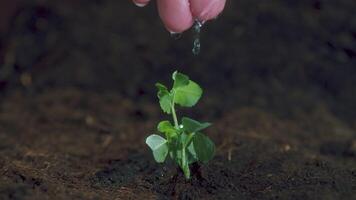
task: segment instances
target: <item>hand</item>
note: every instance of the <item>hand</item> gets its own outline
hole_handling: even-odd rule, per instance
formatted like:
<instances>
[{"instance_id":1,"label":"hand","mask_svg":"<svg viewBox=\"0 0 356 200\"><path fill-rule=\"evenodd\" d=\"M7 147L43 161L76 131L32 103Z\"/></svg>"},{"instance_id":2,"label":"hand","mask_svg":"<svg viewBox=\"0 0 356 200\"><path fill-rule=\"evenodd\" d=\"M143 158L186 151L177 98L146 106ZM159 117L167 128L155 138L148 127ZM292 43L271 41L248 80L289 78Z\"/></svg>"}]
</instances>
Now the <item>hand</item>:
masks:
<instances>
[{"instance_id":1,"label":"hand","mask_svg":"<svg viewBox=\"0 0 356 200\"><path fill-rule=\"evenodd\" d=\"M159 14L164 24L169 31L173 33L179 33L184 31L188 29L193 25L195 20L203 22L216 18L220 14L224 8L226 0L157 0ZM148 4L150 0L133 0L136 5L142 7Z\"/></svg>"}]
</instances>

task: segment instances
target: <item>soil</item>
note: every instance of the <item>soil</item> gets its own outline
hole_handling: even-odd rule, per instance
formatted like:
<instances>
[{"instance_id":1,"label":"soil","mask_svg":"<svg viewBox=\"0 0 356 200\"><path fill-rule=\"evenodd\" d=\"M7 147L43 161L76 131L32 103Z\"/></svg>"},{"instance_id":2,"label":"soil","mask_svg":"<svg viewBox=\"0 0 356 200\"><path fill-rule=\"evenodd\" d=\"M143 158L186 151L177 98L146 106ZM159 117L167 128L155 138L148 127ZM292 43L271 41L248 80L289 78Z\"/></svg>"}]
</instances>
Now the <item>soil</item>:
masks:
<instances>
[{"instance_id":1,"label":"soil","mask_svg":"<svg viewBox=\"0 0 356 200\"><path fill-rule=\"evenodd\" d=\"M7 31L1 34L0 98L0 199L244 199L356 199L356 67L356 21L354 1L276 1L238 0L230 1L224 14L215 22L209 23L203 31L201 56L191 54L191 33L184 34L180 40L174 40L165 32L156 14L154 4L142 10L125 1L105 0L77 1L26 1L14 15ZM205 166L198 162L190 167L193 174L191 180L185 180L180 170L170 161L164 164L155 163L150 151L144 142L145 137L154 132L157 122L168 117L161 113L156 100L154 84L157 80L168 84L171 71L178 69L188 74L204 87L204 96L196 108L179 110L179 116L188 115L200 120L213 122L213 126L205 132L215 142L217 149L215 158Z\"/></svg>"}]
</instances>

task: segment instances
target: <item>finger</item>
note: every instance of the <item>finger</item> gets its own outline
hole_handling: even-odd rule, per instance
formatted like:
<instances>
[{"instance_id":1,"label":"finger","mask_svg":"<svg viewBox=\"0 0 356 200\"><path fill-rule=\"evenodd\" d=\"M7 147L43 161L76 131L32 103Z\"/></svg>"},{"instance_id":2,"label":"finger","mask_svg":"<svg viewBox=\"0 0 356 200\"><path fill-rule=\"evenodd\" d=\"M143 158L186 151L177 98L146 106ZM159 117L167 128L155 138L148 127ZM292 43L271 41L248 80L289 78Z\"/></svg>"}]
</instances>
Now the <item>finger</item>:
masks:
<instances>
[{"instance_id":1,"label":"finger","mask_svg":"<svg viewBox=\"0 0 356 200\"><path fill-rule=\"evenodd\" d=\"M179 33L184 31L190 28L194 22L193 19L190 9L189 1L187 0L159 0L157 1L158 5L159 14L161 18L167 29L171 32Z\"/></svg>"},{"instance_id":2,"label":"finger","mask_svg":"<svg viewBox=\"0 0 356 200\"><path fill-rule=\"evenodd\" d=\"M148 4L150 0L133 0L133 1L137 6L142 7L143 7Z\"/></svg>"},{"instance_id":3,"label":"finger","mask_svg":"<svg viewBox=\"0 0 356 200\"><path fill-rule=\"evenodd\" d=\"M200 21L205 21L213 19L217 17L223 10L225 6L226 0L190 0L191 6L191 12L193 13L193 17L199 20Z\"/></svg>"}]
</instances>

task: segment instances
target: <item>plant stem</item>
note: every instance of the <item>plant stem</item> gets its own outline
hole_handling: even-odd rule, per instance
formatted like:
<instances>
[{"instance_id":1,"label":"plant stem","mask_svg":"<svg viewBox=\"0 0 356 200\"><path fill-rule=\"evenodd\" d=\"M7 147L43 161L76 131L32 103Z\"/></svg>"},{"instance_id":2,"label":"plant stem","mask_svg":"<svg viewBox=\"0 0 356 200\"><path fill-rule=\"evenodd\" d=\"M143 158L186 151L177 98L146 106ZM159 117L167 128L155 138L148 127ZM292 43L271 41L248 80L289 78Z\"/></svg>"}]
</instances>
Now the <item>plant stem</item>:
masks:
<instances>
[{"instance_id":1,"label":"plant stem","mask_svg":"<svg viewBox=\"0 0 356 200\"><path fill-rule=\"evenodd\" d=\"M177 130L179 128L179 126L176 113L175 110L174 105L173 103L171 108L172 110L172 114L174 122L174 125Z\"/></svg>"},{"instance_id":2,"label":"plant stem","mask_svg":"<svg viewBox=\"0 0 356 200\"><path fill-rule=\"evenodd\" d=\"M176 113L175 108L174 101L175 95L173 95L171 106L172 116L173 116L174 124L175 128L178 129L179 127L179 126Z\"/></svg>"},{"instance_id":3,"label":"plant stem","mask_svg":"<svg viewBox=\"0 0 356 200\"><path fill-rule=\"evenodd\" d=\"M180 161L180 164L186 179L190 179L190 170L187 162L186 153L186 144L182 143L184 144L181 144L182 150L182 157ZM174 125L177 130L179 129L179 124L177 119L177 115L176 114L174 101L175 95L173 95L171 106L172 118L173 116ZM189 139L189 143L190 143L192 136L190 135Z\"/></svg>"},{"instance_id":4,"label":"plant stem","mask_svg":"<svg viewBox=\"0 0 356 200\"><path fill-rule=\"evenodd\" d=\"M190 170L187 162L186 155L186 148L183 147L182 150L182 161L183 171L186 179L190 179Z\"/></svg>"}]
</instances>

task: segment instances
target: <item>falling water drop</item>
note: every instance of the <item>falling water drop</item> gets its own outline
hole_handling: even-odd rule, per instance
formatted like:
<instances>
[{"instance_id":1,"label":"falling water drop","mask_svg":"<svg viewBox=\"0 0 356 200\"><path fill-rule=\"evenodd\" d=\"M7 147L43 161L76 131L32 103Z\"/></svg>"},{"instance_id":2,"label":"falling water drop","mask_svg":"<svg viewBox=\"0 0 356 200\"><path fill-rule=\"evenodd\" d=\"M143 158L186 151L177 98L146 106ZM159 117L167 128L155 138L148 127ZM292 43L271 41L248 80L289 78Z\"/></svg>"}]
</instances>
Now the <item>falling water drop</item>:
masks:
<instances>
[{"instance_id":1,"label":"falling water drop","mask_svg":"<svg viewBox=\"0 0 356 200\"><path fill-rule=\"evenodd\" d=\"M193 28L194 28L194 39L192 51L194 55L199 55L201 49L200 36L201 28L203 24L202 22L196 21Z\"/></svg>"},{"instance_id":2,"label":"falling water drop","mask_svg":"<svg viewBox=\"0 0 356 200\"><path fill-rule=\"evenodd\" d=\"M200 40L201 39L198 38L194 39L192 52L193 52L194 55L199 55L201 46L200 41Z\"/></svg>"}]
</instances>

